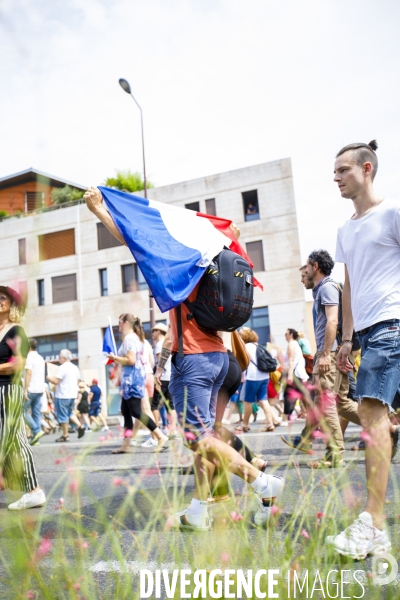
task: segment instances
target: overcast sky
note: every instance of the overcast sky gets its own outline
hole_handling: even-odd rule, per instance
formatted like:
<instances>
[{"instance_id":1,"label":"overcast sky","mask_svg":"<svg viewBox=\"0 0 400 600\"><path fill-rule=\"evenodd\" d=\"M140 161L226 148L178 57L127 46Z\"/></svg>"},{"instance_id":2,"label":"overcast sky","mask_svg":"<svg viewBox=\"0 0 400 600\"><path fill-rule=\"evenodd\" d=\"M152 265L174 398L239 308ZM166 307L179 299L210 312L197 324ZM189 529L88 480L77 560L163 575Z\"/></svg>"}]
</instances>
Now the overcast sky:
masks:
<instances>
[{"instance_id":1,"label":"overcast sky","mask_svg":"<svg viewBox=\"0 0 400 600\"><path fill-rule=\"evenodd\" d=\"M144 113L145 134L148 177L159 186L291 156L303 261L311 250L322 246L334 253L337 226L352 214L352 202L341 198L331 177L334 155L344 144L378 138L380 167L375 184L381 196L400 197L398 164L399 160L400 51L399 32L400 2L387 0L0 0L0 177L31 167L86 185L101 183L117 169L141 170L140 118L134 103L117 84L120 77L128 79Z\"/></svg>"}]
</instances>

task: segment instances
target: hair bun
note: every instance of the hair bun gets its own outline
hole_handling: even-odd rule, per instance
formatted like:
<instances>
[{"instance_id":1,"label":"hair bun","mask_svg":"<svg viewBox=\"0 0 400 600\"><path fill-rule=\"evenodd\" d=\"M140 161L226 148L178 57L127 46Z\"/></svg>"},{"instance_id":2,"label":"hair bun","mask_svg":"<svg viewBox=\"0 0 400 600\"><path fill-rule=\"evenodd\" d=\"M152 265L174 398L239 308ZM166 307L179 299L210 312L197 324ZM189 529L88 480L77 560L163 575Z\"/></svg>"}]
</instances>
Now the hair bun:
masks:
<instances>
[{"instance_id":1,"label":"hair bun","mask_svg":"<svg viewBox=\"0 0 400 600\"><path fill-rule=\"evenodd\" d=\"M369 142L368 145L374 152L378 149L378 145L376 140L373 140Z\"/></svg>"}]
</instances>

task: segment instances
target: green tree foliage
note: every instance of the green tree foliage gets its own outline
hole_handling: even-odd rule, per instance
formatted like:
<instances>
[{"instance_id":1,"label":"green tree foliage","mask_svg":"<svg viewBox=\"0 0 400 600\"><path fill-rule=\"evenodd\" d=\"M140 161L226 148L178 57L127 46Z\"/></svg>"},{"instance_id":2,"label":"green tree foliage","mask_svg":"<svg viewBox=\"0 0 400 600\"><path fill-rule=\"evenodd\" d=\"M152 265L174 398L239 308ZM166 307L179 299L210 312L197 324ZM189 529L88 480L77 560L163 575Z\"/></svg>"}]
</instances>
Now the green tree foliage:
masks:
<instances>
[{"instance_id":1,"label":"green tree foliage","mask_svg":"<svg viewBox=\"0 0 400 600\"><path fill-rule=\"evenodd\" d=\"M139 191L144 189L144 182L142 177L139 172L134 172L127 170L123 171L116 171L115 177L107 178L103 184L108 187L116 188L123 191L134 192ZM151 188L155 186L147 180L147 188Z\"/></svg>"},{"instance_id":2,"label":"green tree foliage","mask_svg":"<svg viewBox=\"0 0 400 600\"><path fill-rule=\"evenodd\" d=\"M3 218L10 216L8 212L4 210L0 210L0 219Z\"/></svg>"},{"instance_id":3,"label":"green tree foliage","mask_svg":"<svg viewBox=\"0 0 400 600\"><path fill-rule=\"evenodd\" d=\"M61 188L54 188L51 193L53 202L55 204L60 204L69 203L80 199L83 195L84 191L72 187L68 185Z\"/></svg>"}]
</instances>

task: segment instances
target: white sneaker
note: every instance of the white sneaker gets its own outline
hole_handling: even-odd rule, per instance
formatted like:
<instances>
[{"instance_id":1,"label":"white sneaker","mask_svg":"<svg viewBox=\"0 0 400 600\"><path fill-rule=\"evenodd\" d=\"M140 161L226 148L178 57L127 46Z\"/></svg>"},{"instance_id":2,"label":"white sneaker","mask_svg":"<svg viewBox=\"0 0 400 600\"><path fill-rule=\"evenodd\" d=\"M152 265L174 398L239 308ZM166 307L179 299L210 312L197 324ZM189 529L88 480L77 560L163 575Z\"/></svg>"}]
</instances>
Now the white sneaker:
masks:
<instances>
[{"instance_id":1,"label":"white sneaker","mask_svg":"<svg viewBox=\"0 0 400 600\"><path fill-rule=\"evenodd\" d=\"M211 529L211 521L209 517L208 512L206 512L201 515L197 515L195 516L188 513L188 509L185 509L184 511L177 513L171 518L170 522L170 526L182 529L198 531L207 531Z\"/></svg>"},{"instance_id":2,"label":"white sneaker","mask_svg":"<svg viewBox=\"0 0 400 600\"><path fill-rule=\"evenodd\" d=\"M373 525L372 515L367 512L362 512L356 520L351 525L338 535L334 536L327 536L326 543L332 545L335 550L340 554L357 560L365 559L368 554L374 554L382 552L388 552L391 548L391 544L386 530L380 530Z\"/></svg>"},{"instance_id":3,"label":"white sneaker","mask_svg":"<svg viewBox=\"0 0 400 600\"><path fill-rule=\"evenodd\" d=\"M23 510L29 508L39 507L44 505L46 502L46 498L44 493L41 489L33 493L27 493L22 496L19 500L9 505L8 508L10 510Z\"/></svg>"},{"instance_id":4,"label":"white sneaker","mask_svg":"<svg viewBox=\"0 0 400 600\"><path fill-rule=\"evenodd\" d=\"M222 419L222 424L229 425L231 424L230 418L229 420L227 419Z\"/></svg>"},{"instance_id":5,"label":"white sneaker","mask_svg":"<svg viewBox=\"0 0 400 600\"><path fill-rule=\"evenodd\" d=\"M148 440L141 444L141 447L148 448L152 448L158 446L158 444L157 440L152 440L154 439L150 438Z\"/></svg>"},{"instance_id":6,"label":"white sneaker","mask_svg":"<svg viewBox=\"0 0 400 600\"><path fill-rule=\"evenodd\" d=\"M110 430L109 429L109 427L108 426L104 426L101 430L103 432Z\"/></svg>"},{"instance_id":7,"label":"white sneaker","mask_svg":"<svg viewBox=\"0 0 400 600\"><path fill-rule=\"evenodd\" d=\"M285 482L283 478L273 475L267 475L268 481L267 487L260 493L256 493L256 497L259 504L259 508L254 517L254 521L256 525L262 525L267 522L270 516L270 509L281 496Z\"/></svg>"},{"instance_id":8,"label":"white sneaker","mask_svg":"<svg viewBox=\"0 0 400 600\"><path fill-rule=\"evenodd\" d=\"M143 442L140 440L139 440L134 439L130 441L130 446L137 447L142 446Z\"/></svg>"},{"instance_id":9,"label":"white sneaker","mask_svg":"<svg viewBox=\"0 0 400 600\"><path fill-rule=\"evenodd\" d=\"M280 424L280 426L284 427L289 425L289 421L285 420L282 420Z\"/></svg>"}]
</instances>

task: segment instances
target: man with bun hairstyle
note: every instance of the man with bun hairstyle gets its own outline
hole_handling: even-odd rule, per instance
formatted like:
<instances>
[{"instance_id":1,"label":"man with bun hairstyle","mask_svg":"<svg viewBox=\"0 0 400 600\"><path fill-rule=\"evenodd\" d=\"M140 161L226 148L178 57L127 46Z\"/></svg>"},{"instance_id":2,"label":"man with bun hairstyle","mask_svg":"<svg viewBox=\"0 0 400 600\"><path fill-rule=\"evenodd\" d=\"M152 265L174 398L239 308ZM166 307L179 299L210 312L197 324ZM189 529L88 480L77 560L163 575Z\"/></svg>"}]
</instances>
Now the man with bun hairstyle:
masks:
<instances>
[{"instance_id":1,"label":"man with bun hairstyle","mask_svg":"<svg viewBox=\"0 0 400 600\"><path fill-rule=\"evenodd\" d=\"M355 397L359 403L359 416L365 433L366 449L367 502L365 509L353 524L337 536L328 536L327 541L338 553L357 559L364 558L368 555L390 550L391 544L384 523L383 513L393 444L398 444L398 429L390 430L394 427L388 423L388 412L400 382L400 202L382 197L374 191L373 182L377 172L378 164L376 153L378 143L374 140L368 144L362 143L351 144L341 149L337 154L334 169L334 180L337 184L342 197L353 201L355 211L352 217L338 230L336 260L345 264L345 279L343 293L343 327L342 344L337 357L338 367L344 372L348 372L353 368L349 359L352 349L352 334L355 329L361 346L362 358L357 378Z\"/></svg>"}]
</instances>

